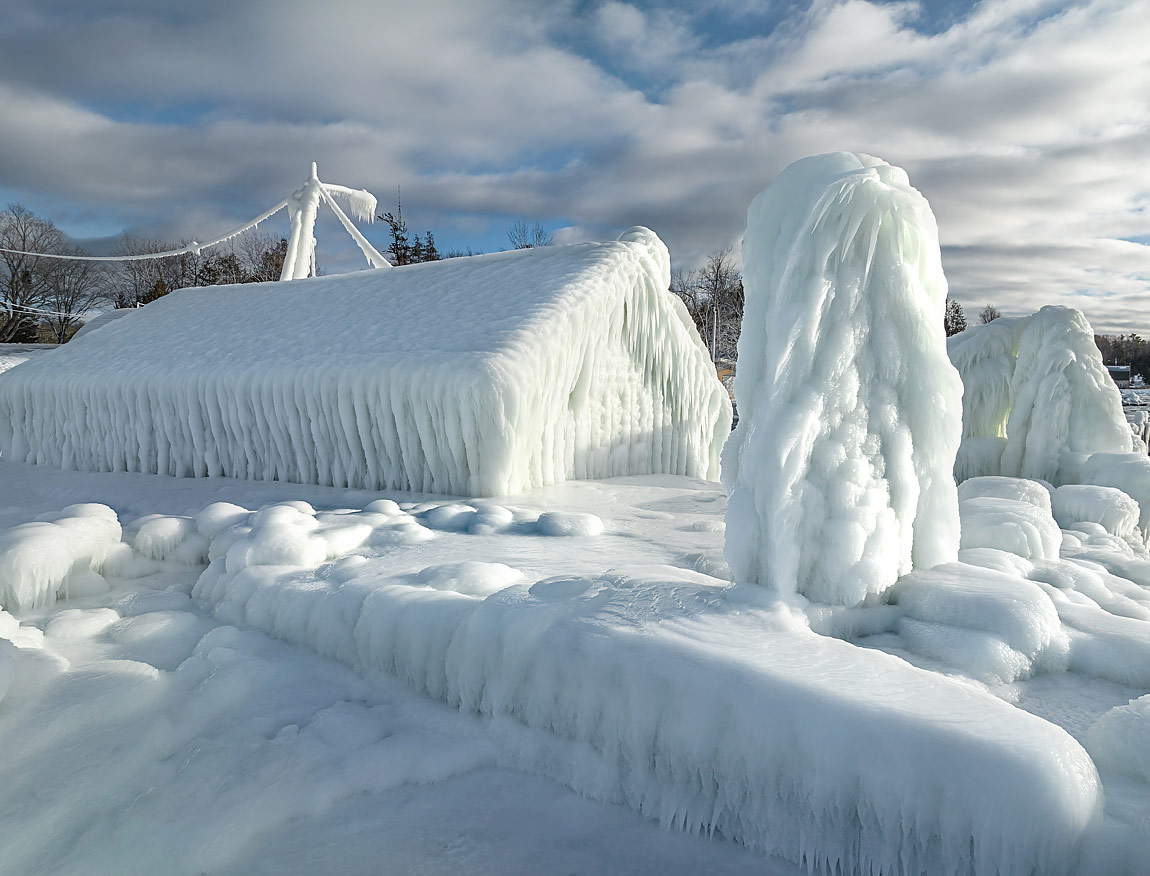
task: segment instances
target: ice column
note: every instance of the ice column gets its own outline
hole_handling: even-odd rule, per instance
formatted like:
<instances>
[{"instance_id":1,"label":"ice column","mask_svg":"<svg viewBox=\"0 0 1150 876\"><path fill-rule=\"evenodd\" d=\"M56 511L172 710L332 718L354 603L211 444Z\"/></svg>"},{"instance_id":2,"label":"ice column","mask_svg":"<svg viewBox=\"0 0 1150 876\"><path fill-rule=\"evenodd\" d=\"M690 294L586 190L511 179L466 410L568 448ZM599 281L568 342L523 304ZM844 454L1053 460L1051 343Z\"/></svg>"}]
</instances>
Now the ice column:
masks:
<instances>
[{"instance_id":1,"label":"ice column","mask_svg":"<svg viewBox=\"0 0 1150 876\"><path fill-rule=\"evenodd\" d=\"M726 553L735 581L760 583L787 597L796 593L818 602L855 605L877 602L901 574L956 559L959 537L957 497L952 471L961 434L962 384L946 353L942 316L946 294L935 221L925 198L910 185L905 171L863 154L836 153L805 158L790 165L750 206L743 246L746 298L735 392L741 418L723 453L723 480L728 489Z\"/></svg>"}]
</instances>

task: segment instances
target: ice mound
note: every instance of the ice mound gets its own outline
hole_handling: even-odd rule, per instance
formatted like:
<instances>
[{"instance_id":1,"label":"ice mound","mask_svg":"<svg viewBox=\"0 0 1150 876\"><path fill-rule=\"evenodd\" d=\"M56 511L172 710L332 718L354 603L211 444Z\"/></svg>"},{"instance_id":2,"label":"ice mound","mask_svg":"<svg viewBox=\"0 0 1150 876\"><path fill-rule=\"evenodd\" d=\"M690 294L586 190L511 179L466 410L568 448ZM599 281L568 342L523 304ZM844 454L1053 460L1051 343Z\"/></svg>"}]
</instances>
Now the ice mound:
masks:
<instances>
[{"instance_id":1,"label":"ice mound","mask_svg":"<svg viewBox=\"0 0 1150 876\"><path fill-rule=\"evenodd\" d=\"M235 536L231 539L223 556L228 572L234 573L251 566L297 566L314 568L329 558L343 555L365 543L374 527L353 517L345 522L321 522L307 503L281 503L264 507L250 517L250 525L238 524L221 534Z\"/></svg>"},{"instance_id":2,"label":"ice mound","mask_svg":"<svg viewBox=\"0 0 1150 876\"><path fill-rule=\"evenodd\" d=\"M1098 523L1107 532L1120 538L1142 540L1139 526L1141 511L1137 502L1120 489L1093 485L1066 485L1056 488L1051 495L1054 517L1063 528L1069 528L1073 523L1084 522Z\"/></svg>"},{"instance_id":3,"label":"ice mound","mask_svg":"<svg viewBox=\"0 0 1150 876\"><path fill-rule=\"evenodd\" d=\"M471 560L460 563L440 564L426 568L418 574L417 579L420 584L437 590L450 591L482 598L522 582L524 578L523 573L502 563L492 563Z\"/></svg>"},{"instance_id":4,"label":"ice mound","mask_svg":"<svg viewBox=\"0 0 1150 876\"><path fill-rule=\"evenodd\" d=\"M856 605L879 599L902 573L956 559L958 544L958 508L952 470L961 432L962 386L947 357L941 323L946 292L935 222L926 200L909 184L905 171L868 156L838 153L803 159L789 166L750 206L743 246L747 296L735 383L741 418L725 449L723 479L731 493L727 511L726 553L734 578L820 602Z\"/></svg>"},{"instance_id":5,"label":"ice mound","mask_svg":"<svg viewBox=\"0 0 1150 876\"><path fill-rule=\"evenodd\" d=\"M1085 744L1096 764L1103 769L1127 775L1150 784L1150 694L1131 701L1127 705L1111 709L1089 728L1085 737Z\"/></svg>"},{"instance_id":6,"label":"ice mound","mask_svg":"<svg viewBox=\"0 0 1150 876\"><path fill-rule=\"evenodd\" d=\"M653 231L635 227L615 242L548 247L357 273L300 282L182 289L12 372L0 387L0 446L8 458L70 469L149 472L185 477L214 475L373 489L397 489L471 496L503 495L569 479L659 473L718 478L720 449L730 430L731 405L682 302L669 292L669 255Z\"/></svg>"},{"instance_id":7,"label":"ice mound","mask_svg":"<svg viewBox=\"0 0 1150 876\"><path fill-rule=\"evenodd\" d=\"M1132 452L1095 452L1083 460L1074 480L1083 483L1116 488L1130 495L1140 506L1139 526L1144 540L1150 535L1150 458L1143 454Z\"/></svg>"},{"instance_id":8,"label":"ice mound","mask_svg":"<svg viewBox=\"0 0 1150 876\"><path fill-rule=\"evenodd\" d=\"M1043 508L1027 501L1003 498L975 497L963 500L960 504L962 549L993 548L1028 559L1057 559L1063 538L1061 530L1051 514L1047 495L1047 507Z\"/></svg>"},{"instance_id":9,"label":"ice mound","mask_svg":"<svg viewBox=\"0 0 1150 876\"><path fill-rule=\"evenodd\" d=\"M600 535L604 530L603 520L594 514L578 512L548 511L539 515L537 522L538 530L542 535L555 537L572 536L579 536L586 537Z\"/></svg>"},{"instance_id":10,"label":"ice mound","mask_svg":"<svg viewBox=\"0 0 1150 876\"><path fill-rule=\"evenodd\" d=\"M1028 677L1038 670L1065 669L1069 645L1061 629L1060 617L1050 598L1039 585L1017 575L956 563L914 572L900 579L891 592L891 599L907 613L897 628L908 649L956 668L978 680L993 683L1005 683Z\"/></svg>"},{"instance_id":11,"label":"ice mound","mask_svg":"<svg viewBox=\"0 0 1150 876\"><path fill-rule=\"evenodd\" d=\"M116 513L106 506L97 504L76 504L32 522L0 531L0 607L21 610L39 608L52 604L60 593L69 593L74 582L87 591L101 583L98 574L111 549L120 543L121 529Z\"/></svg>"},{"instance_id":12,"label":"ice mound","mask_svg":"<svg viewBox=\"0 0 1150 876\"><path fill-rule=\"evenodd\" d=\"M1029 479L994 476L983 476L969 479L958 485L958 497L960 502L975 498L987 498L1004 499L1025 502L1048 514L1052 514L1051 486L1043 482Z\"/></svg>"},{"instance_id":13,"label":"ice mound","mask_svg":"<svg viewBox=\"0 0 1150 876\"><path fill-rule=\"evenodd\" d=\"M963 384L963 443L958 456L956 475L960 480L977 475L1001 475L1043 479L1056 484L1075 482L1073 455L1100 452L1130 452L1133 446L1131 431L1122 414L1120 393L1105 369L1090 326L1080 310L1048 305L1029 317L1001 318L985 325L971 327L947 340L949 356L961 375Z\"/></svg>"}]
</instances>

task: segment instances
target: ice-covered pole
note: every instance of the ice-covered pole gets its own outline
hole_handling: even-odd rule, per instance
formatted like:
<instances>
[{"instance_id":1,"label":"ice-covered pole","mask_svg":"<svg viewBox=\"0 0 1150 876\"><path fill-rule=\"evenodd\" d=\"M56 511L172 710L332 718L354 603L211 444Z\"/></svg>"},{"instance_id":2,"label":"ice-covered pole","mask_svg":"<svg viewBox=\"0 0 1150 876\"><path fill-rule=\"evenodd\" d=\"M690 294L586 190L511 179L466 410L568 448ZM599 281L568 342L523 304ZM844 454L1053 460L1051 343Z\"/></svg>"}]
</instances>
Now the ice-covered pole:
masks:
<instances>
[{"instance_id":1,"label":"ice-covered pole","mask_svg":"<svg viewBox=\"0 0 1150 876\"><path fill-rule=\"evenodd\" d=\"M734 390L742 416L723 453L723 479L730 492L725 549L735 581L763 584L785 597L799 594L817 602L852 605L877 602L902 573L956 559L959 539L957 496L952 470L961 433L962 384L946 353L942 316L946 294L935 221L925 198L910 185L905 171L867 155L837 153L806 158L789 166L750 206L743 246L746 299Z\"/></svg>"},{"instance_id":2,"label":"ice-covered pole","mask_svg":"<svg viewBox=\"0 0 1150 876\"><path fill-rule=\"evenodd\" d=\"M315 246L314 228L321 192L316 163L312 162L310 175L303 186L291 195L289 201L290 235L280 279L286 280L307 278L314 273Z\"/></svg>"}]
</instances>

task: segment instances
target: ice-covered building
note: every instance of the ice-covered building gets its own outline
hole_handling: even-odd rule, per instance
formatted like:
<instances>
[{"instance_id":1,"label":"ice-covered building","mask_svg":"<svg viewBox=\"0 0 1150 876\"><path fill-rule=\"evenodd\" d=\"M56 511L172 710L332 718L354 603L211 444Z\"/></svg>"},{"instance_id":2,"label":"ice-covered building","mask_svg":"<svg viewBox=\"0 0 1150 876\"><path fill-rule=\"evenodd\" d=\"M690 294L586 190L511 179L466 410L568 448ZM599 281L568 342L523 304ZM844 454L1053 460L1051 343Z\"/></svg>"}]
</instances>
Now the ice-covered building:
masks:
<instances>
[{"instance_id":1,"label":"ice-covered building","mask_svg":"<svg viewBox=\"0 0 1150 876\"><path fill-rule=\"evenodd\" d=\"M633 228L613 242L542 248L299 281L180 290L72 342L49 357L17 367L0 382L0 448L9 458L70 469L149 472L183 477L220 476L378 489L398 489L477 496L513 493L568 479L666 472L715 479L731 416L730 402L682 303L669 292L669 258L665 245L648 229Z\"/></svg>"}]
</instances>

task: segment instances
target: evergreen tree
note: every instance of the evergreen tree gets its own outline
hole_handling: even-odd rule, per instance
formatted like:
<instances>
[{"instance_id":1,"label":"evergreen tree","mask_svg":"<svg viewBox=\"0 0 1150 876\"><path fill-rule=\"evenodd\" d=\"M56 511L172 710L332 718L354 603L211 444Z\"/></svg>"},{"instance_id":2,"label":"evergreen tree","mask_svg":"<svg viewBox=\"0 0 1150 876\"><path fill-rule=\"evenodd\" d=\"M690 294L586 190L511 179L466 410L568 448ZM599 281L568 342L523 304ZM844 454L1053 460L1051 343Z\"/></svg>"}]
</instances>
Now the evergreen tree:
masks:
<instances>
[{"instance_id":1,"label":"evergreen tree","mask_svg":"<svg viewBox=\"0 0 1150 876\"><path fill-rule=\"evenodd\" d=\"M955 300L948 297L946 301L944 315L944 327L947 337L959 333L967 328L967 323L963 309L960 303Z\"/></svg>"}]
</instances>

